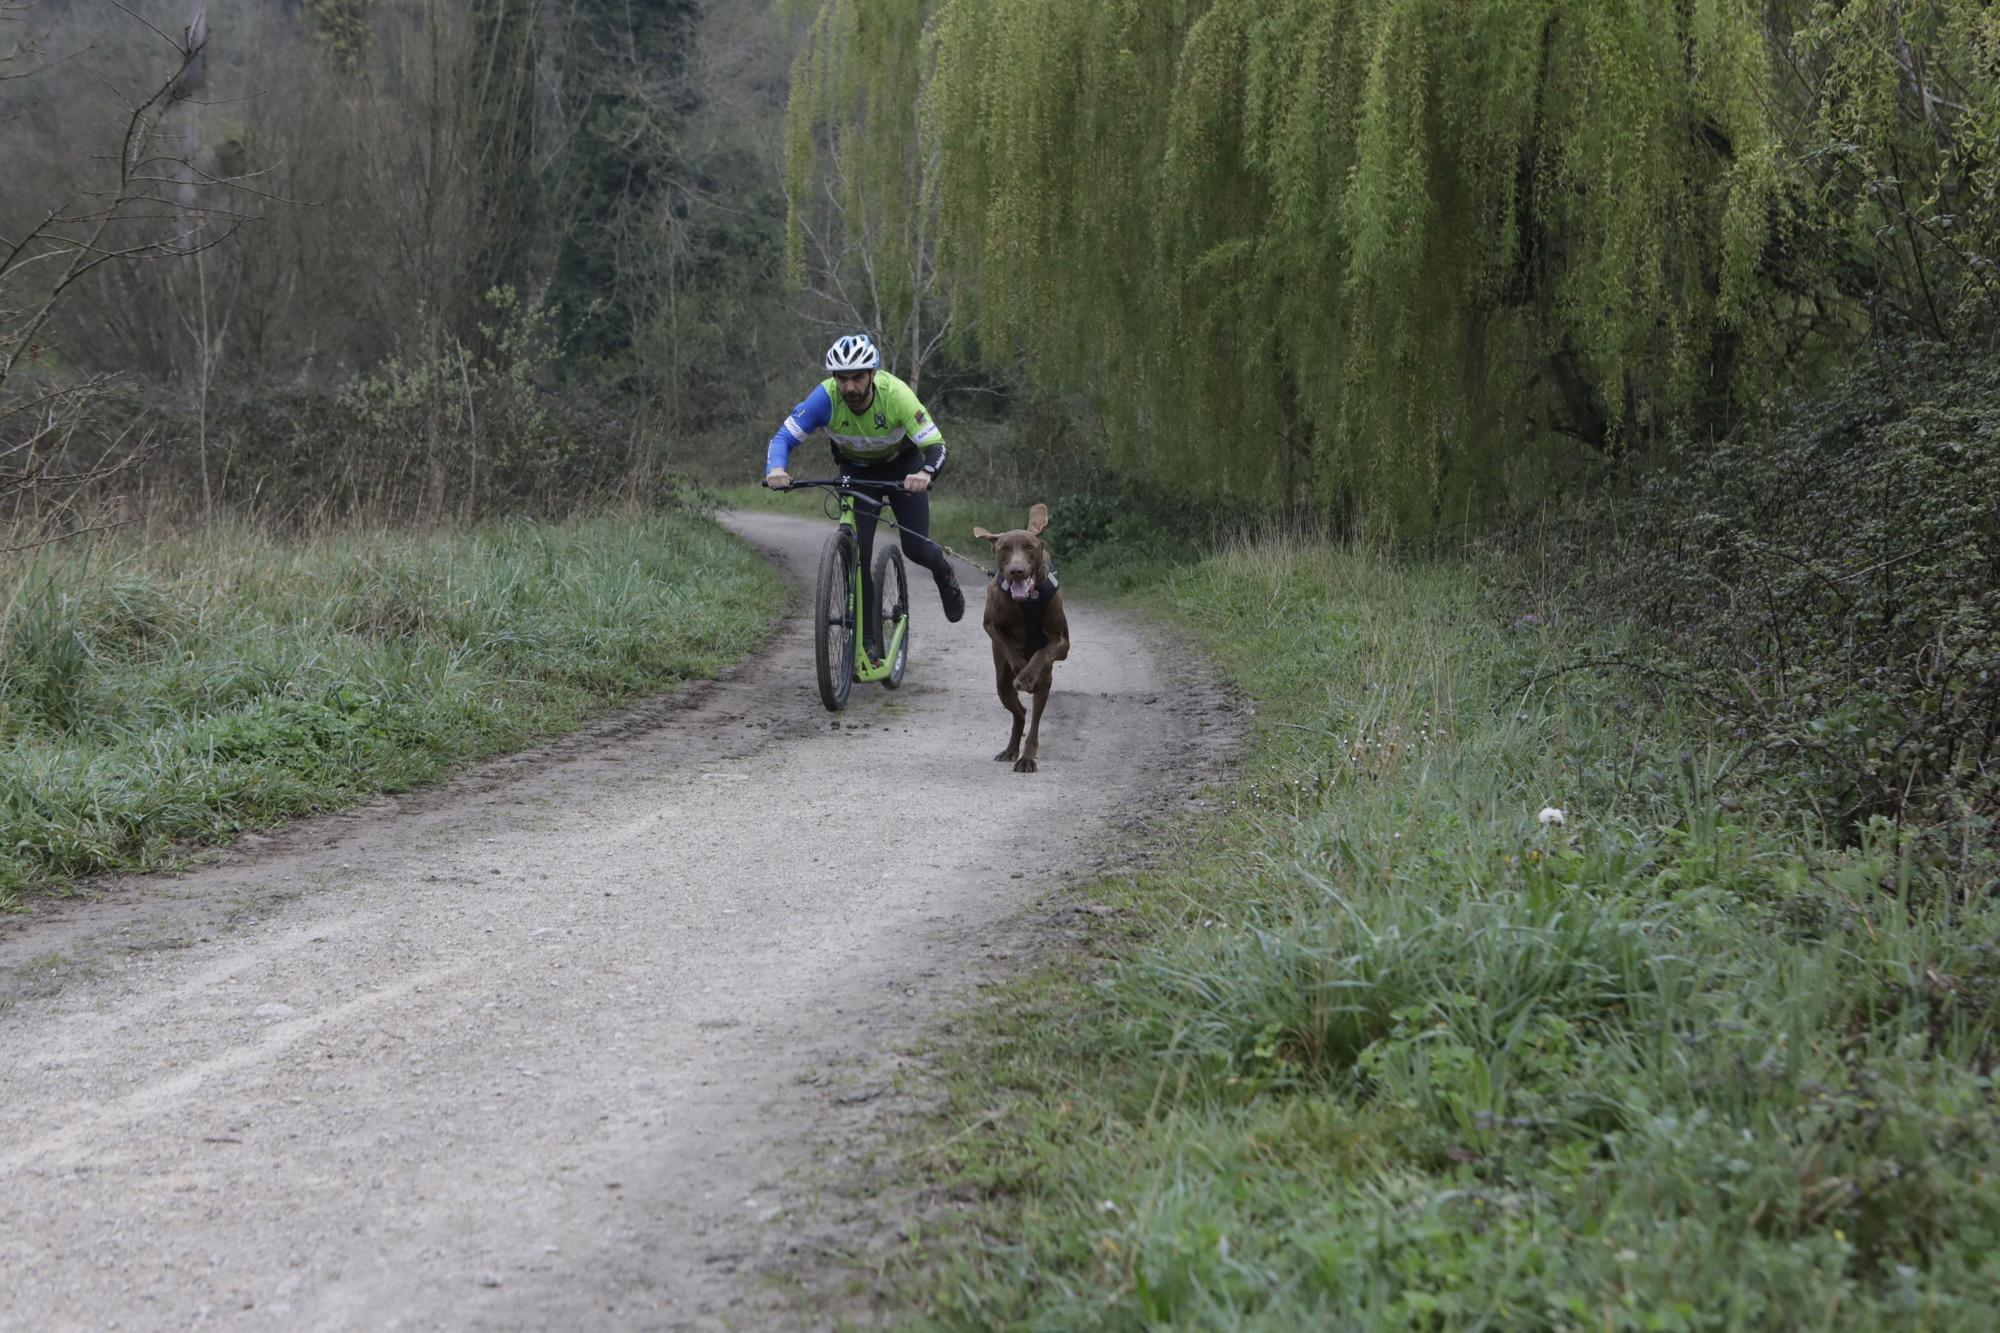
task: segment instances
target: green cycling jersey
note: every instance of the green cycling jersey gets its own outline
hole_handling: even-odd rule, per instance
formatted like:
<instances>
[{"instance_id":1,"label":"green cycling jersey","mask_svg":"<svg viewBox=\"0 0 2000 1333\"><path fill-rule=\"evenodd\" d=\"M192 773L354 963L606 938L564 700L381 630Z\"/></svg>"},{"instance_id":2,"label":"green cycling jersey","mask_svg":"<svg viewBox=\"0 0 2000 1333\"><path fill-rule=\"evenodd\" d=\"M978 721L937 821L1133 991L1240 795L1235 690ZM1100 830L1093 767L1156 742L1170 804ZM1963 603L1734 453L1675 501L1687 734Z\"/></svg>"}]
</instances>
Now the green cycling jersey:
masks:
<instances>
[{"instance_id":1,"label":"green cycling jersey","mask_svg":"<svg viewBox=\"0 0 2000 1333\"><path fill-rule=\"evenodd\" d=\"M785 468L791 448L823 426L841 457L860 464L888 461L909 448L921 449L934 467L942 462L945 442L937 425L909 385L887 371L876 371L872 401L858 414L848 407L832 378L827 379L796 407L771 440L767 458L767 470Z\"/></svg>"}]
</instances>

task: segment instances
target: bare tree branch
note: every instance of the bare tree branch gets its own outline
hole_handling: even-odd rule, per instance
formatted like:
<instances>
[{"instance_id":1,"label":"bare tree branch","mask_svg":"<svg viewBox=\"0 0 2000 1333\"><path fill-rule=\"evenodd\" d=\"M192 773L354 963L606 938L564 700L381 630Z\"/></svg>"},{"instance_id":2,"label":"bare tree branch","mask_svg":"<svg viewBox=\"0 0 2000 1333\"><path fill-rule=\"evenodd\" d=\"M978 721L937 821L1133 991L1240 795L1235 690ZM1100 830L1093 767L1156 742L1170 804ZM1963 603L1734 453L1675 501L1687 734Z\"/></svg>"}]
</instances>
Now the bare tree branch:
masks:
<instances>
[{"instance_id":1,"label":"bare tree branch","mask_svg":"<svg viewBox=\"0 0 2000 1333\"><path fill-rule=\"evenodd\" d=\"M148 29L178 51L185 51L184 43L169 34L118 0L108 0L112 7L117 9L136 22Z\"/></svg>"},{"instance_id":2,"label":"bare tree branch","mask_svg":"<svg viewBox=\"0 0 2000 1333\"><path fill-rule=\"evenodd\" d=\"M117 0L111 6L160 38L170 50L158 80L136 98L112 89L126 113L114 152L88 157L103 179L66 197L21 235L0 239L0 500L16 523L26 523L45 534L4 549L22 551L115 524L75 522L73 502L137 465L152 451L154 439L131 423L109 420L105 408L115 382L101 375L66 383L30 383L24 393L17 378L24 367L47 364L39 339L79 284L94 273L163 261L184 262L228 241L253 215L223 201L233 196L274 197L250 184L251 177L222 178L196 164L186 135L178 145L163 141L169 119L200 87L193 77L205 45L205 3L195 0L189 30L177 39Z\"/></svg>"},{"instance_id":3,"label":"bare tree branch","mask_svg":"<svg viewBox=\"0 0 2000 1333\"><path fill-rule=\"evenodd\" d=\"M107 521L79 528L65 530L32 541L0 547L0 554L13 554L41 548L88 534L113 531L131 525L135 520L128 518Z\"/></svg>"}]
</instances>

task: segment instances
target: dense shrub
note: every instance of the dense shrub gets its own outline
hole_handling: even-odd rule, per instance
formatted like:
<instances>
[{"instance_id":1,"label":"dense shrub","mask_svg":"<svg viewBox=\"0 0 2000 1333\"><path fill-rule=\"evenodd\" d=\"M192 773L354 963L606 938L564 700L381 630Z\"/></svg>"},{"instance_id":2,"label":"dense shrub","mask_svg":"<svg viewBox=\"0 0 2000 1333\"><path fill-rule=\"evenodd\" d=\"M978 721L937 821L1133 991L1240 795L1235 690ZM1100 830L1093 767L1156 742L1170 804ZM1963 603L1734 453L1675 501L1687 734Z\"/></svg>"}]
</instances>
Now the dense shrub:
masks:
<instances>
[{"instance_id":1,"label":"dense shrub","mask_svg":"<svg viewBox=\"0 0 2000 1333\"><path fill-rule=\"evenodd\" d=\"M530 386L502 390L479 384L471 398L430 400L418 371L405 381L377 377L337 390L303 387L246 386L211 405L209 468L217 506L288 522L360 516L389 520L468 521L510 513L560 516L659 482L660 473L646 465L652 456L619 413L582 395L546 395ZM155 494L182 500L202 494L192 423L178 412L162 422L163 445L148 464L147 485Z\"/></svg>"},{"instance_id":2,"label":"dense shrub","mask_svg":"<svg viewBox=\"0 0 2000 1333\"><path fill-rule=\"evenodd\" d=\"M1218 496L1197 497L1133 479L1115 480L1107 474L1086 482L1081 488L1054 496L1047 538L1063 569L1086 570L1095 582L1106 588L1132 588L1158 576L1163 570L1188 565L1235 541L1269 531L1327 531L1331 525L1322 515L1288 515L1260 504Z\"/></svg>"},{"instance_id":3,"label":"dense shrub","mask_svg":"<svg viewBox=\"0 0 2000 1333\"><path fill-rule=\"evenodd\" d=\"M463 523L506 514L565 516L617 496L657 501L664 482L663 451L639 417L619 404L581 389L552 390L561 351L552 308L521 302L509 288L488 293L489 321L480 327L476 347L441 331L430 344L405 349L363 373L332 384L223 383L203 401L165 400L129 385L121 405L134 431L155 442L143 472L143 486L156 501L175 508L194 500L295 524L361 515L384 520Z\"/></svg>"},{"instance_id":4,"label":"dense shrub","mask_svg":"<svg viewBox=\"0 0 2000 1333\"><path fill-rule=\"evenodd\" d=\"M1878 353L1826 390L1796 393L1777 404L1761 425L1724 439L1685 446L1646 479L1614 559L1613 587L1657 634L1671 660L1649 665L1686 676L1746 746L1751 770L1848 829L1875 815L1933 823L1972 821L1989 834L2000 803L2000 367L1922 345Z\"/></svg>"}]
</instances>

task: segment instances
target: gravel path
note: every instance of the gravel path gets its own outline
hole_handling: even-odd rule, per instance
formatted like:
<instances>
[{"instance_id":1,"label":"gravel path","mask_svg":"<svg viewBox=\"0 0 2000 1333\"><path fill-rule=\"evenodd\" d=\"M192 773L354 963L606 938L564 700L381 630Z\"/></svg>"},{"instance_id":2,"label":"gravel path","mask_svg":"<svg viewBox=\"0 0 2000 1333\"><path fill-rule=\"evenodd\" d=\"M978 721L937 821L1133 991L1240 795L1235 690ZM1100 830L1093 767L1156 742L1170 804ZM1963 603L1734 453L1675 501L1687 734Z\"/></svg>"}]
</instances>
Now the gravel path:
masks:
<instances>
[{"instance_id":1,"label":"gravel path","mask_svg":"<svg viewBox=\"0 0 2000 1333\"><path fill-rule=\"evenodd\" d=\"M797 1256L856 1240L816 1205L812 1179L939 1005L1021 949L1025 908L1055 883L1143 843L1146 820L1184 807L1233 736L1228 707L1143 626L1084 605L1070 611L1076 651L1059 671L1035 776L990 761L1006 737L976 610L951 627L919 569L910 680L898 693L863 686L837 721L816 701L807 624L795 617L758 657L715 682L628 712L545 750L492 763L441 789L247 841L223 862L179 877L124 881L0 926L0 1328L758 1328L779 1317L769 1278ZM786 567L803 602L825 524L742 513L727 521Z\"/></svg>"}]
</instances>

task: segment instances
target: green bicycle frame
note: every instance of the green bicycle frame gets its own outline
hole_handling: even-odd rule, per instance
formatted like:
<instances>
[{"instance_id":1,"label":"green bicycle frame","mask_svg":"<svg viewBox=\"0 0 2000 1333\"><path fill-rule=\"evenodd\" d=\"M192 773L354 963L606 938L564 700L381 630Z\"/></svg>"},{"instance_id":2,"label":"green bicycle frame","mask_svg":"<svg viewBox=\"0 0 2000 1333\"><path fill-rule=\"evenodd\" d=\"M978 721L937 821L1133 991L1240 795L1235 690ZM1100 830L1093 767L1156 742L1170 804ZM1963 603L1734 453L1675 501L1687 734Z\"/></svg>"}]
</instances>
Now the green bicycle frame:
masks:
<instances>
[{"instance_id":1,"label":"green bicycle frame","mask_svg":"<svg viewBox=\"0 0 2000 1333\"><path fill-rule=\"evenodd\" d=\"M846 529L855 558L851 566L848 599L849 614L857 631L853 637L854 675L857 682L868 683L878 682L889 677L907 634L908 624L908 607L897 621L891 638L883 645L884 655L879 661L869 657L866 648L866 634L859 632L863 626L864 612L860 579L862 555L855 515L855 501L852 495L840 492L838 524Z\"/></svg>"}]
</instances>

